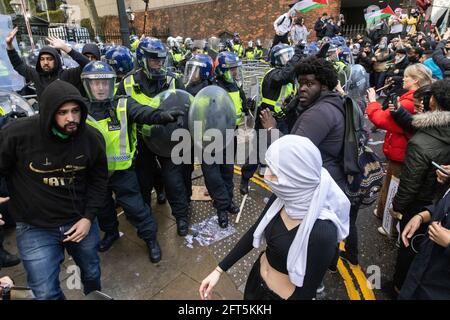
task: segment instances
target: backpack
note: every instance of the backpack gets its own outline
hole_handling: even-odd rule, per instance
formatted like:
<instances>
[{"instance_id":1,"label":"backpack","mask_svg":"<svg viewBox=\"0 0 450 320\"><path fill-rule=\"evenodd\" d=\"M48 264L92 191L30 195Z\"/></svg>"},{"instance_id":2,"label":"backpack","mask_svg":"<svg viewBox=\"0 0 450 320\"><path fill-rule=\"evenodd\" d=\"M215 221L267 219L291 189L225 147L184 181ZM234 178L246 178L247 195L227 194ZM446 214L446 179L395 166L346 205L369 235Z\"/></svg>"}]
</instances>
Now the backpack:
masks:
<instances>
[{"instance_id":1,"label":"backpack","mask_svg":"<svg viewBox=\"0 0 450 320\"><path fill-rule=\"evenodd\" d=\"M345 133L343 151L343 164L344 172L347 176L347 183L344 191L353 205L371 205L377 198L377 193L380 191L384 174L383 168L377 155L367 145L367 134L364 128L364 117L360 107L353 99L348 96L344 98L345 120Z\"/></svg>"}]
</instances>

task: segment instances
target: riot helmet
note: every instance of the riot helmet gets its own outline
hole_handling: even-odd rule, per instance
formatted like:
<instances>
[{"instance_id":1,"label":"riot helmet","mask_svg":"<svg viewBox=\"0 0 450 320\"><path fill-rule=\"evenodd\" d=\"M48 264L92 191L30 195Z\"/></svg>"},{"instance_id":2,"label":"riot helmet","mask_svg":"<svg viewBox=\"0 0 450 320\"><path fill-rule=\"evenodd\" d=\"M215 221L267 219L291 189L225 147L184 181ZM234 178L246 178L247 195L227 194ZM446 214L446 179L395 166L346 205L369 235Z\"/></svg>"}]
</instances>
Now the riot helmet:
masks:
<instances>
[{"instance_id":1,"label":"riot helmet","mask_svg":"<svg viewBox=\"0 0 450 320\"><path fill-rule=\"evenodd\" d=\"M288 61L293 57L294 53L294 49L290 46L286 44L281 43L274 46L270 54L270 58L271 64L274 67L281 67L287 64Z\"/></svg>"},{"instance_id":2,"label":"riot helmet","mask_svg":"<svg viewBox=\"0 0 450 320\"><path fill-rule=\"evenodd\" d=\"M214 71L213 62L210 56L205 54L199 54L193 56L186 64L184 75L184 83L186 87L193 84L212 78Z\"/></svg>"},{"instance_id":3,"label":"riot helmet","mask_svg":"<svg viewBox=\"0 0 450 320\"><path fill-rule=\"evenodd\" d=\"M161 40L154 38L146 37L140 41L137 51L137 60L139 67L141 67L149 79L154 80L161 80L165 78L167 73L163 66L165 61L167 57L167 50Z\"/></svg>"},{"instance_id":4,"label":"riot helmet","mask_svg":"<svg viewBox=\"0 0 450 320\"><path fill-rule=\"evenodd\" d=\"M87 64L83 69L81 75L81 79L86 92L91 102L97 101L101 101L112 100L114 96L114 89L116 78L116 74L114 70L111 66L106 63L102 61L95 61Z\"/></svg>"},{"instance_id":5,"label":"riot helmet","mask_svg":"<svg viewBox=\"0 0 450 320\"><path fill-rule=\"evenodd\" d=\"M104 62L108 63L115 71L118 77L121 78L133 70L134 66L132 53L127 47L121 46L116 46L107 51L104 58Z\"/></svg>"},{"instance_id":6,"label":"riot helmet","mask_svg":"<svg viewBox=\"0 0 450 320\"><path fill-rule=\"evenodd\" d=\"M217 62L216 72L219 77L223 78L223 80L229 83L235 82L238 86L242 85L243 78L242 73L242 62L236 54L231 52L224 51L219 54L217 58Z\"/></svg>"}]
</instances>

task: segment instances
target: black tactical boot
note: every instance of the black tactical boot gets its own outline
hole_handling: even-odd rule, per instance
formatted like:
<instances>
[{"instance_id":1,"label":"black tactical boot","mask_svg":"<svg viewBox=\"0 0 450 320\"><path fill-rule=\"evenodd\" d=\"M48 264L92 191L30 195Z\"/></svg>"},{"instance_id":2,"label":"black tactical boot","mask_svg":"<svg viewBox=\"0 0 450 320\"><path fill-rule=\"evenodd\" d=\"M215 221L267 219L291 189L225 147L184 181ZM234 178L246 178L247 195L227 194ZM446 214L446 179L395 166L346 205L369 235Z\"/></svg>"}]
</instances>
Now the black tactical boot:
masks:
<instances>
[{"instance_id":1,"label":"black tactical boot","mask_svg":"<svg viewBox=\"0 0 450 320\"><path fill-rule=\"evenodd\" d=\"M120 238L120 235L118 231L117 232L111 233L106 232L103 238L100 242L98 251L100 252L104 252L110 249L114 242Z\"/></svg>"},{"instance_id":2,"label":"black tactical boot","mask_svg":"<svg viewBox=\"0 0 450 320\"><path fill-rule=\"evenodd\" d=\"M227 228L228 226L228 212L224 211L218 211L218 223L221 228Z\"/></svg>"},{"instance_id":3,"label":"black tactical boot","mask_svg":"<svg viewBox=\"0 0 450 320\"><path fill-rule=\"evenodd\" d=\"M152 241L148 241L147 244L149 251L149 256L150 260L152 263L156 263L160 261L161 259L161 249L157 240L150 240Z\"/></svg>"},{"instance_id":4,"label":"black tactical boot","mask_svg":"<svg viewBox=\"0 0 450 320\"><path fill-rule=\"evenodd\" d=\"M233 200L232 200L230 205L228 209L227 210L229 213L234 214L235 214L239 213L240 209L237 205L236 207L236 205Z\"/></svg>"}]
</instances>

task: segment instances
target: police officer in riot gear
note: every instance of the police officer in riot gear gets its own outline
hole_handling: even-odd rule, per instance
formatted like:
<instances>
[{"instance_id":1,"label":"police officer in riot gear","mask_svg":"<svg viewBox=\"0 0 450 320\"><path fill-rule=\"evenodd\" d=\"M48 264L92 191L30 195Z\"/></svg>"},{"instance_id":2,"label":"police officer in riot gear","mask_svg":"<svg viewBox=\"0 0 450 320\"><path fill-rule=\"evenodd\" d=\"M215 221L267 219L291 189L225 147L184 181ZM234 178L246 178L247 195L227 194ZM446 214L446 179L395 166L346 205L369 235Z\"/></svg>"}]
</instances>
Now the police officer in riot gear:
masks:
<instances>
[{"instance_id":1,"label":"police officer in riot gear","mask_svg":"<svg viewBox=\"0 0 450 320\"><path fill-rule=\"evenodd\" d=\"M204 175L205 183L209 193L213 200L213 204L217 211L219 227L224 228L228 227L228 213L237 214L240 208L236 206L233 200L233 195L234 185L233 183L234 163L227 163L225 158L226 150L222 151L224 160L223 164L216 163L210 164L202 163L202 170ZM236 112L236 126L241 124L246 108L246 98L241 86L242 76L240 70L242 63L239 58L235 53L225 51L220 53L217 58L216 77L216 85L226 90L233 101Z\"/></svg>"},{"instance_id":2,"label":"police officer in riot gear","mask_svg":"<svg viewBox=\"0 0 450 320\"><path fill-rule=\"evenodd\" d=\"M100 228L106 233L99 247L99 251L105 251L109 249L115 240L119 239L118 222L112 192L114 192L116 202L122 207L127 218L137 229L139 237L145 241L149 249L151 263L155 263L161 260L161 251L157 239L157 225L149 206L145 203L140 192L137 177L133 167L133 160L136 149L136 124L163 124L175 121L182 112L176 111L166 112L158 109L144 108L131 98L123 97L114 98L114 89L116 73L106 62L92 62L85 66L81 75L82 82L90 101L88 108L89 117L87 123L99 130L105 139L109 176L108 185L109 193L105 208L98 215Z\"/></svg>"},{"instance_id":3,"label":"police officer in riot gear","mask_svg":"<svg viewBox=\"0 0 450 320\"><path fill-rule=\"evenodd\" d=\"M286 44L280 43L272 48L270 55L271 69L265 75L260 87L260 103L255 121L256 138L258 144L259 136L258 131L262 128L259 115L261 110L269 108L277 122L277 126L280 131L286 134L288 133L288 128L285 119L285 115L282 109L286 99L295 95L297 88L297 83L294 70L296 64L302 59L302 52L299 47L293 48ZM247 163L243 165L240 187L241 194L247 194L249 181L257 169L258 164L249 164L247 159Z\"/></svg>"},{"instance_id":4,"label":"police officer in riot gear","mask_svg":"<svg viewBox=\"0 0 450 320\"><path fill-rule=\"evenodd\" d=\"M187 235L189 224L189 207L191 190L187 190L186 186L189 185L184 166L180 165L175 165L170 158L157 156L149 149L140 134L138 137L138 143L137 147L138 153L136 160L136 168L141 189L145 202L150 205L150 194L154 185L156 189L156 181L153 179L159 164L161 168L167 199L171 207L173 216L176 218L178 235L183 236ZM137 60L139 69L125 77L118 89L118 94L125 94L135 100L145 108L158 108L158 105L152 102L155 96L165 90L184 89L184 85L178 75L166 71L163 67L164 62L167 57L167 51L165 46L160 40L153 38L143 38L140 43L137 50Z\"/></svg>"},{"instance_id":5,"label":"police officer in riot gear","mask_svg":"<svg viewBox=\"0 0 450 320\"><path fill-rule=\"evenodd\" d=\"M131 51L127 47L123 46L114 46L106 52L103 60L107 63L113 68L116 73L118 84L122 79L122 78L134 69L134 64L133 57Z\"/></svg>"}]
</instances>

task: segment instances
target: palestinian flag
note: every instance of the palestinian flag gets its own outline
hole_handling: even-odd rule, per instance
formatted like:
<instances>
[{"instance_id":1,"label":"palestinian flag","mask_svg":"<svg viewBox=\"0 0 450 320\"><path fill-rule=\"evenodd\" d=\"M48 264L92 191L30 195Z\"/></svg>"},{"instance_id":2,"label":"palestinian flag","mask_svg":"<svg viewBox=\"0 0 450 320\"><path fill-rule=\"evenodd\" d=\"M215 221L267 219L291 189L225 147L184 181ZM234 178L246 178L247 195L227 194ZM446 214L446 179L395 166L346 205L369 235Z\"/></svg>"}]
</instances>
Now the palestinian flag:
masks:
<instances>
[{"instance_id":1,"label":"palestinian flag","mask_svg":"<svg viewBox=\"0 0 450 320\"><path fill-rule=\"evenodd\" d=\"M395 14L391 7L388 5L386 8L379 10L371 12L365 14L365 19L367 24L369 25L373 24L382 19L390 17L390 16Z\"/></svg>"},{"instance_id":2,"label":"palestinian flag","mask_svg":"<svg viewBox=\"0 0 450 320\"><path fill-rule=\"evenodd\" d=\"M299 11L303 13L305 13L317 8L323 7L328 5L328 0L302 0L294 5L293 8L294 10Z\"/></svg>"}]
</instances>

